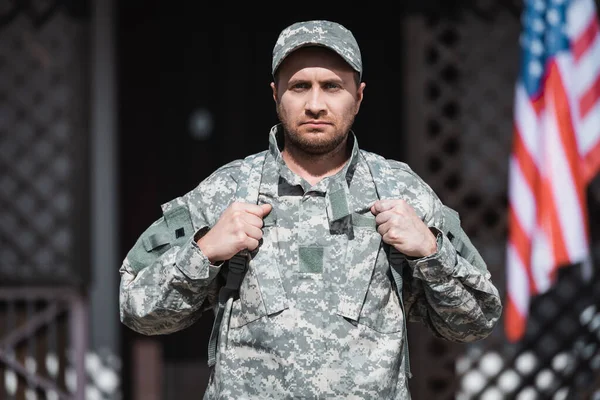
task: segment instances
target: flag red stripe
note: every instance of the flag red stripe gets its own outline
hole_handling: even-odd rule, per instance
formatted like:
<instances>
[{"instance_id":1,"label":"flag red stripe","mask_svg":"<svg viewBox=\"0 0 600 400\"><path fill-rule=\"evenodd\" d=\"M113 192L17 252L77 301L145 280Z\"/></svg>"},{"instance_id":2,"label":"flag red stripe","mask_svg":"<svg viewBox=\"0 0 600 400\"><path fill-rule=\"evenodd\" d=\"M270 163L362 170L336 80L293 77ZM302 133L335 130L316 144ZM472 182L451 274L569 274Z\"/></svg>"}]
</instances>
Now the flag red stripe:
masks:
<instances>
[{"instance_id":1,"label":"flag red stripe","mask_svg":"<svg viewBox=\"0 0 600 400\"><path fill-rule=\"evenodd\" d=\"M544 97L542 94L541 94L533 98L529 99L531 105L535 112L538 117L545 106Z\"/></svg>"},{"instance_id":2,"label":"flag red stripe","mask_svg":"<svg viewBox=\"0 0 600 400\"><path fill-rule=\"evenodd\" d=\"M520 314L509 294L506 305L505 314L505 330L507 338L512 342L516 342L518 340L524 335L525 331L525 327L526 319L524 315Z\"/></svg>"},{"instance_id":3,"label":"flag red stripe","mask_svg":"<svg viewBox=\"0 0 600 400\"><path fill-rule=\"evenodd\" d=\"M584 94L580 97L579 101L580 109L580 115L582 119L591 111L596 103L600 98L600 75L598 75L594 81L594 83L587 88Z\"/></svg>"},{"instance_id":4,"label":"flag red stripe","mask_svg":"<svg viewBox=\"0 0 600 400\"><path fill-rule=\"evenodd\" d=\"M585 156L582 163L583 173L583 178L586 185L590 183L591 181L597 174L600 169L600 139L588 152ZM597 128L600 129L600 127Z\"/></svg>"},{"instance_id":5,"label":"flag red stripe","mask_svg":"<svg viewBox=\"0 0 600 400\"><path fill-rule=\"evenodd\" d=\"M515 249L518 256L523 266L526 266L526 273L530 288L532 293L537 293L537 288L535 284L530 266L531 262L531 245L530 238L523 228L514 210L515 205L511 205L509 208L508 220L509 226L509 238L510 242Z\"/></svg>"},{"instance_id":6,"label":"flag red stripe","mask_svg":"<svg viewBox=\"0 0 600 400\"><path fill-rule=\"evenodd\" d=\"M538 200L539 213L537 219L547 237L548 241L552 248L552 252L554 259L554 263L553 272L555 271L557 263L563 263L569 259L567 248L562 234L562 230L559 219L557 206L554 200L552 185L552 180L548 177L544 177L539 193ZM554 276L554 272L550 273Z\"/></svg>"},{"instance_id":7,"label":"flag red stripe","mask_svg":"<svg viewBox=\"0 0 600 400\"><path fill-rule=\"evenodd\" d=\"M536 186L539 181L539 171L535 162L531 154L524 143L521 133L517 126L515 130L513 145L513 153L518 163L524 177L532 192L535 193Z\"/></svg>"},{"instance_id":8,"label":"flag red stripe","mask_svg":"<svg viewBox=\"0 0 600 400\"><path fill-rule=\"evenodd\" d=\"M597 18L591 18L591 21L583 32L573 43L572 48L573 54L575 61L579 60L587 50L593 42L595 38L599 31L598 22Z\"/></svg>"}]
</instances>

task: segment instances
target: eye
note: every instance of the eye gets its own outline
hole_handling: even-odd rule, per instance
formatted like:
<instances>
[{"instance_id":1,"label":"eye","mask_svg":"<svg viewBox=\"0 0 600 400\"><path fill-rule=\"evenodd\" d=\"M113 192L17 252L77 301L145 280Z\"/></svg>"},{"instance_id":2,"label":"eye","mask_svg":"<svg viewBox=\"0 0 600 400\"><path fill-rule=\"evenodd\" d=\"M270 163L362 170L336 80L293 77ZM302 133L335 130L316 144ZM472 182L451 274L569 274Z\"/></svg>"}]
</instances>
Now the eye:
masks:
<instances>
[{"instance_id":1,"label":"eye","mask_svg":"<svg viewBox=\"0 0 600 400\"><path fill-rule=\"evenodd\" d=\"M308 83L304 82L300 82L296 83L291 86L291 90L297 91L304 90L310 88L310 86Z\"/></svg>"},{"instance_id":2,"label":"eye","mask_svg":"<svg viewBox=\"0 0 600 400\"><path fill-rule=\"evenodd\" d=\"M330 90L336 90L341 88L341 85L337 83L331 82L327 82L324 86L325 89Z\"/></svg>"}]
</instances>

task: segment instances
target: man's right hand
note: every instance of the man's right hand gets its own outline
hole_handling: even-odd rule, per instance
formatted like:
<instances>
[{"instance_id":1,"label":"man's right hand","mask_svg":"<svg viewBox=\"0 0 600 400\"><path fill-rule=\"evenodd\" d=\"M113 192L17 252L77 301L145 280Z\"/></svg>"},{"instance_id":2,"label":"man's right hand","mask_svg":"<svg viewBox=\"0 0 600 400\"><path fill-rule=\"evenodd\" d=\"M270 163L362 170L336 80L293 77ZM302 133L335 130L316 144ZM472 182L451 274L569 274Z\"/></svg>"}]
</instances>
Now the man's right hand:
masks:
<instances>
[{"instance_id":1,"label":"man's right hand","mask_svg":"<svg viewBox=\"0 0 600 400\"><path fill-rule=\"evenodd\" d=\"M198 246L211 263L228 260L239 252L245 249L252 251L258 247L259 241L262 237L263 218L271 211L272 207L269 203L260 205L247 203L233 202L222 214L215 225L201 238L197 242Z\"/></svg>"}]
</instances>

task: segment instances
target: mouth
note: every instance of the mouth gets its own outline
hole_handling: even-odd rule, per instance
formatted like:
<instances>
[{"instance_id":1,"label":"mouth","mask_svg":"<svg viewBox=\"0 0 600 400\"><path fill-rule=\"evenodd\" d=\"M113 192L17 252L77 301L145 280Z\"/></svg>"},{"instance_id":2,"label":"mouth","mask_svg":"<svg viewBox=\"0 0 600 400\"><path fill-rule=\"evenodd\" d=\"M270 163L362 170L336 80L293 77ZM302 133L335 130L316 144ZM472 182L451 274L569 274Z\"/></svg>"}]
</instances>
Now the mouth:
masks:
<instances>
[{"instance_id":1,"label":"mouth","mask_svg":"<svg viewBox=\"0 0 600 400\"><path fill-rule=\"evenodd\" d=\"M329 123L324 121L314 120L309 120L311 121L306 121L301 124L303 125L307 125L311 127L324 127L322 126L332 125Z\"/></svg>"}]
</instances>

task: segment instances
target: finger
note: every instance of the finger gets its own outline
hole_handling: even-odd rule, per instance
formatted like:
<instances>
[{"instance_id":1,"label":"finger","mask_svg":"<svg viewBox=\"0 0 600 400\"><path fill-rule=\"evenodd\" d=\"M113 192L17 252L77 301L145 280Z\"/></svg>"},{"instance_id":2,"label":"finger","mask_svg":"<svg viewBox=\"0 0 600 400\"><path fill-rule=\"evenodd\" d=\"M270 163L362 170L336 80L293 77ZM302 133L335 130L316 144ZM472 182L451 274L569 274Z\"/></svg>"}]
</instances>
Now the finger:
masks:
<instances>
[{"instance_id":1,"label":"finger","mask_svg":"<svg viewBox=\"0 0 600 400\"><path fill-rule=\"evenodd\" d=\"M255 212L259 210L260 206L254 203L251 203L239 201L235 201L228 207L231 209L235 211L244 211L249 212L250 210L254 210Z\"/></svg>"},{"instance_id":2,"label":"finger","mask_svg":"<svg viewBox=\"0 0 600 400\"><path fill-rule=\"evenodd\" d=\"M387 234L391 226L391 224L387 223L386 223L379 225L377 228L378 233L383 237Z\"/></svg>"},{"instance_id":3,"label":"finger","mask_svg":"<svg viewBox=\"0 0 600 400\"><path fill-rule=\"evenodd\" d=\"M395 216L395 214L391 211L384 211L384 212L377 214L375 218L375 221L377 225L383 224L387 222Z\"/></svg>"},{"instance_id":4,"label":"finger","mask_svg":"<svg viewBox=\"0 0 600 400\"><path fill-rule=\"evenodd\" d=\"M259 240L249 237L248 237L245 243L246 245L246 249L250 251L254 251L259 245Z\"/></svg>"},{"instance_id":5,"label":"finger","mask_svg":"<svg viewBox=\"0 0 600 400\"><path fill-rule=\"evenodd\" d=\"M375 206L375 204L373 204L370 208L371 213L376 216L377 214L378 216L378 212Z\"/></svg>"},{"instance_id":6,"label":"finger","mask_svg":"<svg viewBox=\"0 0 600 400\"><path fill-rule=\"evenodd\" d=\"M243 203L242 209L247 212L255 215L261 218L262 218L271 211L272 207L270 204L265 204L259 205L255 204Z\"/></svg>"},{"instance_id":7,"label":"finger","mask_svg":"<svg viewBox=\"0 0 600 400\"><path fill-rule=\"evenodd\" d=\"M262 228L263 224L263 219L260 217L254 214L249 213L245 213L241 216L243 220L246 224L256 227L261 228Z\"/></svg>"},{"instance_id":8,"label":"finger","mask_svg":"<svg viewBox=\"0 0 600 400\"><path fill-rule=\"evenodd\" d=\"M374 203L374 204L372 208L374 212L375 215L389 210L393 208L395 204L396 200L379 200Z\"/></svg>"},{"instance_id":9,"label":"finger","mask_svg":"<svg viewBox=\"0 0 600 400\"><path fill-rule=\"evenodd\" d=\"M270 204L263 204L259 206L263 207L262 208L263 213L262 217L263 217L267 215L271 212L272 209L272 205Z\"/></svg>"},{"instance_id":10,"label":"finger","mask_svg":"<svg viewBox=\"0 0 600 400\"><path fill-rule=\"evenodd\" d=\"M383 241L386 243L393 244L397 244L402 243L402 238L398 233L397 231L390 229L383 235L382 236Z\"/></svg>"},{"instance_id":11,"label":"finger","mask_svg":"<svg viewBox=\"0 0 600 400\"><path fill-rule=\"evenodd\" d=\"M247 237L257 240L261 239L263 235L262 229L259 228L255 226L250 225L246 225L244 231Z\"/></svg>"}]
</instances>

